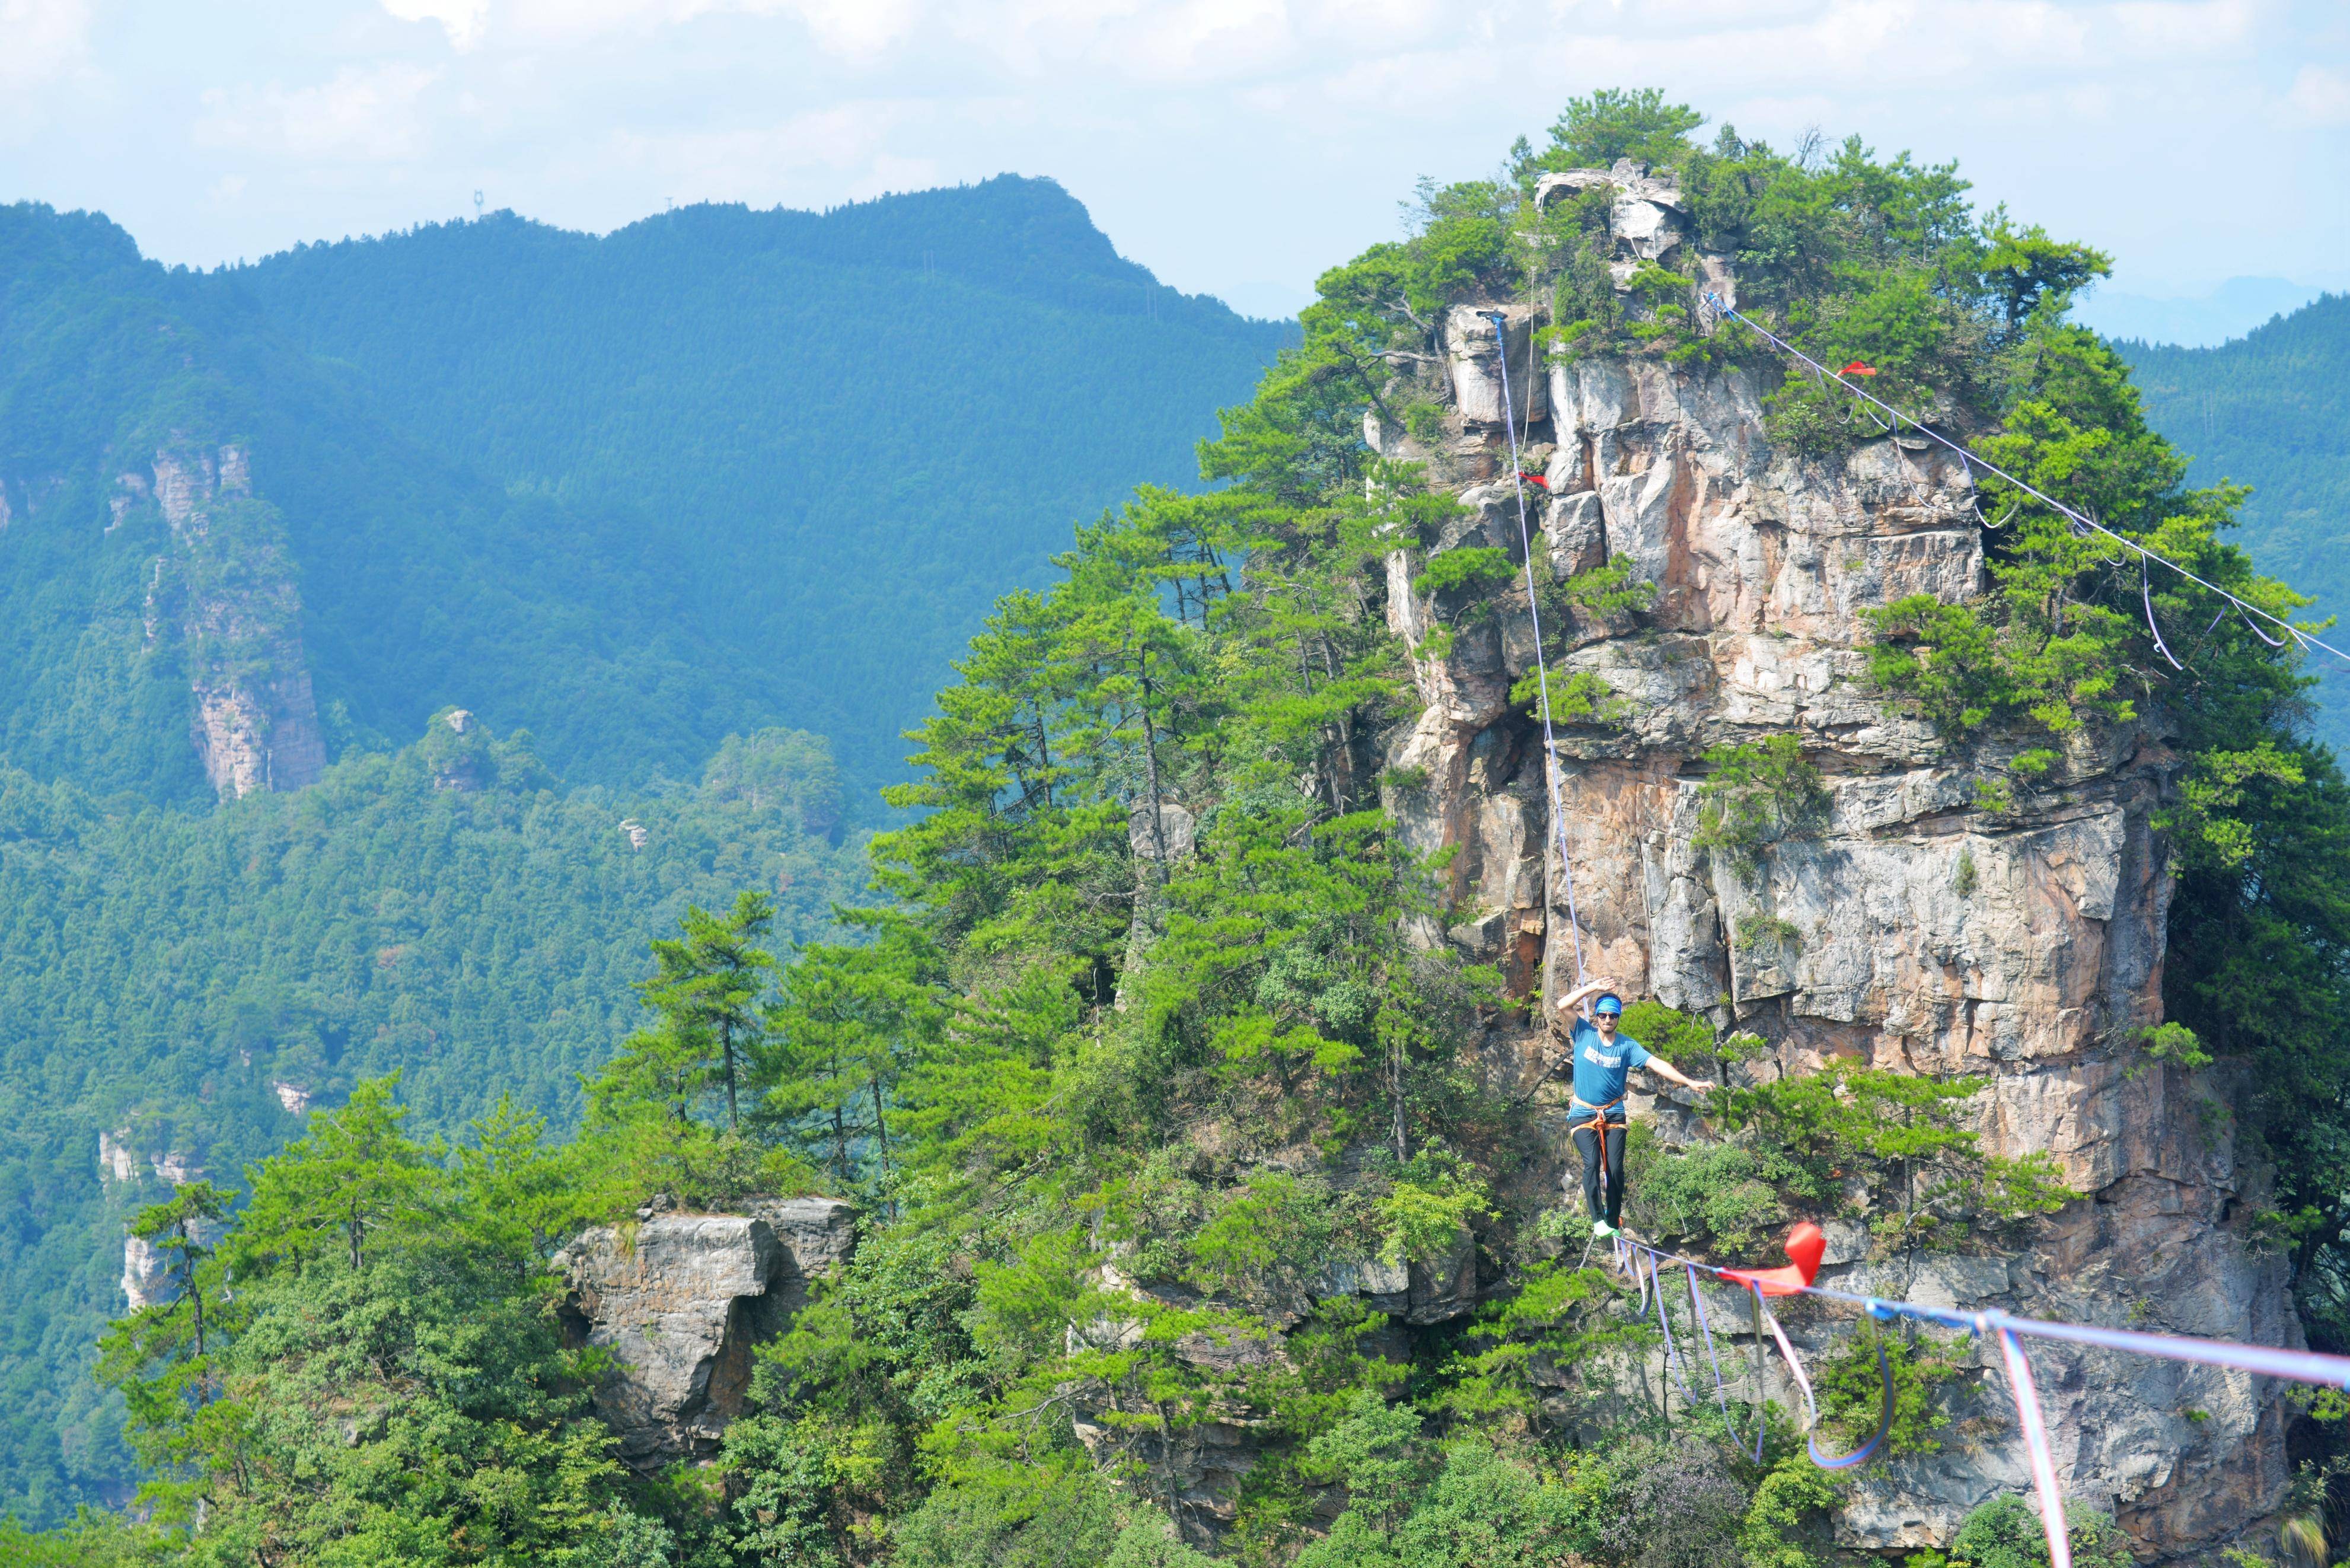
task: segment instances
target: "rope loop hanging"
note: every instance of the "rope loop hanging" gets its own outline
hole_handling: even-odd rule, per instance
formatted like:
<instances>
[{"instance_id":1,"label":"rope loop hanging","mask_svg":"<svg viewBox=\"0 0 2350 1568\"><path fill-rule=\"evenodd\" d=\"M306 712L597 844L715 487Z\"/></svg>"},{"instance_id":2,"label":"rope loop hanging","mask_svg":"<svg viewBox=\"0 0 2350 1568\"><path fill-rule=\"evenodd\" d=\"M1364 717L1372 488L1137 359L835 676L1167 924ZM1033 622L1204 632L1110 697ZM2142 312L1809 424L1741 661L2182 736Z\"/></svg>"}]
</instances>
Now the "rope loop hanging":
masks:
<instances>
[{"instance_id":1,"label":"rope loop hanging","mask_svg":"<svg viewBox=\"0 0 2350 1568\"><path fill-rule=\"evenodd\" d=\"M2154 647L2175 670L2184 673L2186 667L2172 653L2164 639L2157 620L2150 596L2150 566L2147 563L2151 557L2141 556L2142 602Z\"/></svg>"}]
</instances>

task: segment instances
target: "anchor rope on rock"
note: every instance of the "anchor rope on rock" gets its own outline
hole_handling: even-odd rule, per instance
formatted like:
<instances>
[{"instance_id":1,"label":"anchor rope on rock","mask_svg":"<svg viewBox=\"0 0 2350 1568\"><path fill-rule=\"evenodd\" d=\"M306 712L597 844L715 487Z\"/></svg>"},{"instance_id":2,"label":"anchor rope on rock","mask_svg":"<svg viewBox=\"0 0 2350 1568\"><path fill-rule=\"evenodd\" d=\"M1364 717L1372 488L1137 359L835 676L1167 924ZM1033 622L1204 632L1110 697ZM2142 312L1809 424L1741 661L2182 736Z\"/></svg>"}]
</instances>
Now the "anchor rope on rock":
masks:
<instances>
[{"instance_id":1,"label":"anchor rope on rock","mask_svg":"<svg viewBox=\"0 0 2350 1568\"><path fill-rule=\"evenodd\" d=\"M1831 373L1820 362L1710 292L1703 296L1703 304L1716 317L1736 320L1781 350L1896 421L1895 428L1905 424L1957 455L1969 469L1981 468L2071 520L2076 534L2085 529L2099 534L2137 554L2145 563L2161 564L2200 587L2236 606L2250 624L2253 616L2269 622L2302 647L2320 649L2350 665L2350 654L2288 620L2210 582L2193 571L2055 499L1843 377ZM2282 645L2262 634L2273 647Z\"/></svg>"},{"instance_id":2,"label":"anchor rope on rock","mask_svg":"<svg viewBox=\"0 0 2350 1568\"><path fill-rule=\"evenodd\" d=\"M1530 526L1513 394L1509 378L1505 316L1498 310L1479 313L1492 323L1495 333L1503 400L1504 426L1510 440L1512 471L1523 556L1524 576L1534 642L1534 662L1544 736L1544 769L1553 829L1565 892L1577 986L1584 984L1585 966L1560 784L1556 745L1547 691L1545 647L1540 618Z\"/></svg>"}]
</instances>

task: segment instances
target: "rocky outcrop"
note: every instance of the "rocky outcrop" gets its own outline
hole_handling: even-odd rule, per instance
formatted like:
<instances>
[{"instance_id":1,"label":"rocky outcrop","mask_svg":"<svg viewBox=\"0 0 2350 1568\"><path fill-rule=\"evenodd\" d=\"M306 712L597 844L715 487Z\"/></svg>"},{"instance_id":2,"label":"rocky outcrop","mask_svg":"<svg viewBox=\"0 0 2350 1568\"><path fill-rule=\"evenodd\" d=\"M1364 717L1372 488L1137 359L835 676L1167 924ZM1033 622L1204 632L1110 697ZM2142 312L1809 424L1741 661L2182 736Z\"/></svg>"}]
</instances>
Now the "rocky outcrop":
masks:
<instances>
[{"instance_id":1,"label":"rocky outcrop","mask_svg":"<svg viewBox=\"0 0 2350 1568\"><path fill-rule=\"evenodd\" d=\"M110 1133L100 1131L98 1154L101 1182L129 1183L136 1179L138 1160L130 1144L133 1136L131 1128L126 1126Z\"/></svg>"},{"instance_id":2,"label":"rocky outcrop","mask_svg":"<svg viewBox=\"0 0 2350 1568\"><path fill-rule=\"evenodd\" d=\"M843 1262L855 1243L853 1210L829 1199L754 1199L743 1214L681 1214L645 1210L633 1227L591 1229L556 1257L570 1289L566 1313L573 1342L610 1350L616 1372L594 1395L597 1411L618 1436L621 1459L640 1471L712 1457L748 1392L754 1345L782 1331L806 1302L809 1281Z\"/></svg>"},{"instance_id":3,"label":"rocky outcrop","mask_svg":"<svg viewBox=\"0 0 2350 1568\"><path fill-rule=\"evenodd\" d=\"M214 450L173 446L157 450L151 481L136 473L122 474L112 500L113 528L132 507L151 501L169 527L172 548L151 566L144 619L150 647L162 625L175 624L187 651L192 706L190 734L210 781L224 800L262 790L291 790L317 781L326 767L324 743L299 628L300 606L293 566L273 509L254 496L247 453L234 443Z\"/></svg>"},{"instance_id":4,"label":"rocky outcrop","mask_svg":"<svg viewBox=\"0 0 2350 1568\"><path fill-rule=\"evenodd\" d=\"M1503 431L1492 422L1493 332L1465 307L1444 324L1458 347L1410 395L1440 397L1453 410L1448 433L1425 444L1373 421L1382 452L1420 462L1464 504L1459 522L1390 563L1388 610L1393 630L1419 650L1441 621L1444 654L1415 660L1422 711L1387 740L1388 803L1415 848L1454 851L1448 874L1461 916L1442 937L1550 995L1581 961L1665 1002L1762 1035L1764 1054L1737 1070L1764 1077L1813 1071L1830 1060L1989 1081L1973 1111L1991 1153L2052 1153L2083 1199L2041 1224L2014 1253L1868 1260L1851 1249L1828 1272L1843 1288L2289 1345L2300 1342L2282 1261L2254 1247L2246 1230L2262 1176L2240 1164L2224 1111L2228 1079L2149 1064L2133 1038L2158 1018L2169 882L2157 815L2181 766L2158 720L2082 738L2011 809L1985 810L1976 784L2002 777L2012 743L1958 751L1866 680L1866 610L1916 593L1955 603L1984 590L1982 529L1966 468L1927 443L1876 439L1831 462L1774 450L1752 372L1687 372L1645 358L1562 358L1545 365L1524 455L1547 479L1534 545L1546 585L1614 560L1652 596L1641 613L1577 611L1544 597L1550 660L1602 682L1612 701L1559 734L1568 865L1552 848L1538 728L1509 692L1535 661L1523 584L1485 591L1480 607L1411 590L1430 555L1482 545L1523 558ZM2062 1477L2073 1497L2115 1511L2148 1556L2202 1553L2281 1503L2287 1408L2273 1386L2094 1352L2033 1348ZM1971 1506L2025 1482L1997 1374L1965 1344L1943 1451L1866 1473L1837 1528L1847 1545L1880 1552L1943 1543ZM1818 822L1746 872L1692 848L1709 747L1793 732L1827 789ZM1678 192L1622 166L1544 178L1544 200L1607 185L1625 265L1690 244ZM1561 1160L1524 1178L1528 1195L1565 1175L1564 1104L1548 1087L1532 1104ZM1491 1071L1530 1086L1539 1042L1503 1031L1492 1040ZM1699 1135L1686 1106L1635 1095L1631 1106L1670 1139ZM1819 1348L1849 1330L1794 1309L1790 1327ZM1514 333L1538 313L1509 302L1513 386L1523 363Z\"/></svg>"},{"instance_id":5,"label":"rocky outcrop","mask_svg":"<svg viewBox=\"0 0 2350 1568\"><path fill-rule=\"evenodd\" d=\"M169 1298L166 1256L148 1240L135 1235L125 1237L123 1272L119 1283L127 1303L126 1312L134 1313L157 1304Z\"/></svg>"},{"instance_id":6,"label":"rocky outcrop","mask_svg":"<svg viewBox=\"0 0 2350 1568\"><path fill-rule=\"evenodd\" d=\"M1177 803L1159 801L1155 813L1149 804L1138 805L1129 812L1128 836L1131 852L1139 858L1173 860L1188 857L1196 846L1197 819L1191 811Z\"/></svg>"}]
</instances>

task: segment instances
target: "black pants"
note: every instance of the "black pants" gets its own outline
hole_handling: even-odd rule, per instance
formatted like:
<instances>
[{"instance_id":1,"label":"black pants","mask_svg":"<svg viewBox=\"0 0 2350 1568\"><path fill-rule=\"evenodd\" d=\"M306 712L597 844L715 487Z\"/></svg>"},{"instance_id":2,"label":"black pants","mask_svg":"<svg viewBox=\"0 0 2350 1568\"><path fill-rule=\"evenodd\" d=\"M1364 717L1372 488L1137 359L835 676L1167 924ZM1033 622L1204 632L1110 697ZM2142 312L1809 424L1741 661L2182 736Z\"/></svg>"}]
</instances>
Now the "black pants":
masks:
<instances>
[{"instance_id":1,"label":"black pants","mask_svg":"<svg viewBox=\"0 0 2350 1568\"><path fill-rule=\"evenodd\" d=\"M1626 1125L1621 1122L1601 1122L1596 1118L1573 1125L1570 1134L1583 1161L1582 1190L1593 1220L1604 1219L1610 1226L1619 1223L1625 1188ZM1603 1149L1603 1135L1606 1181L1604 1208L1601 1182Z\"/></svg>"}]
</instances>

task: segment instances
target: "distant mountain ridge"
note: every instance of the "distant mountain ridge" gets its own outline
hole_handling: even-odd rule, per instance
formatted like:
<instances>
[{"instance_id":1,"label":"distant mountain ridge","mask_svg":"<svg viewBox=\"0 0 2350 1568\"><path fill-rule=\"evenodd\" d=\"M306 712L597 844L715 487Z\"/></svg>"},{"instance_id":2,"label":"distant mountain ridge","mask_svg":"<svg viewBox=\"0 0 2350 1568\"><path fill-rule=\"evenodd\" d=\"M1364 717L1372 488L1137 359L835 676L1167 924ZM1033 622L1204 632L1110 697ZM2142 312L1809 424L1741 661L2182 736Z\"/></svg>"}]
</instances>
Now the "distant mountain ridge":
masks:
<instances>
[{"instance_id":1,"label":"distant mountain ridge","mask_svg":"<svg viewBox=\"0 0 2350 1568\"><path fill-rule=\"evenodd\" d=\"M2350 295L2329 295L2220 348L2197 349L2125 344L2152 423L2195 461L2192 477L2199 484L2230 479L2253 487L2243 512L2242 541L2264 567L2317 597L2312 615L2345 618L2327 640L2350 647ZM2350 670L2322 655L2307 666L2321 680L2315 732L2340 751L2350 752Z\"/></svg>"},{"instance_id":2,"label":"distant mountain ridge","mask_svg":"<svg viewBox=\"0 0 2350 1568\"><path fill-rule=\"evenodd\" d=\"M1193 477L1192 447L1294 330L1156 284L1052 182L1011 177L812 213L691 206L598 238L501 215L320 246L208 275L160 268L104 219L22 206L0 212L0 517L41 518L0 553L0 754L43 775L192 802L224 779L268 773L267 732L294 736L307 676L322 754L395 743L438 707L461 703L503 729L528 728L552 763L577 779L688 775L726 734L779 722L832 736L856 802L898 769L906 729L995 593L1041 571L1075 521L1118 500L1138 473L1177 484ZM160 636L151 600L161 587L236 577L206 532L164 515L159 457L232 510L237 565L280 564L240 598L198 597ZM229 712L243 773L188 740ZM54 408L67 383L88 387L78 421Z\"/></svg>"},{"instance_id":3,"label":"distant mountain ridge","mask_svg":"<svg viewBox=\"0 0 2350 1568\"><path fill-rule=\"evenodd\" d=\"M2237 276L2197 296L2152 296L2096 287L2074 306L2073 318L2110 338L2175 347L2213 347L2241 337L2265 323L2300 308L2323 294L2323 288L2276 277Z\"/></svg>"}]
</instances>

